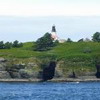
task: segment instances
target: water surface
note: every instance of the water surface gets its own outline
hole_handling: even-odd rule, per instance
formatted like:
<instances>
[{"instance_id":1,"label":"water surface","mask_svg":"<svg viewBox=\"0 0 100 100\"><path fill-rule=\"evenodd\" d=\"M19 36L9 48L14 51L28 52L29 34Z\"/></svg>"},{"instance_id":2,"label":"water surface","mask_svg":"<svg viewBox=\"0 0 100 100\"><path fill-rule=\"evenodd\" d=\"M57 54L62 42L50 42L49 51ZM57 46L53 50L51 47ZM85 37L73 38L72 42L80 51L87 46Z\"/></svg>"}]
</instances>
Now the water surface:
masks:
<instances>
[{"instance_id":1,"label":"water surface","mask_svg":"<svg viewBox=\"0 0 100 100\"><path fill-rule=\"evenodd\" d=\"M46 82L42 83L0 83L0 100L100 100L100 82L90 82L74 83L72 82L68 83L64 82L60 83Z\"/></svg>"}]
</instances>

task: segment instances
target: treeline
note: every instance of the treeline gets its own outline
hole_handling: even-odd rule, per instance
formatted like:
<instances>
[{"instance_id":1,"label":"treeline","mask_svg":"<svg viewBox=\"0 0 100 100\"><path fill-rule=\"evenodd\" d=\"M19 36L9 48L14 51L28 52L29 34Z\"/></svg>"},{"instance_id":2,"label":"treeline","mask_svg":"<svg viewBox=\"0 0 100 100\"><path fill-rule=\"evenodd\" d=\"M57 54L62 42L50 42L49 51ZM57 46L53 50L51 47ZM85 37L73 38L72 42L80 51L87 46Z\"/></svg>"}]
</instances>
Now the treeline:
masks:
<instances>
[{"instance_id":1,"label":"treeline","mask_svg":"<svg viewBox=\"0 0 100 100\"><path fill-rule=\"evenodd\" d=\"M36 40L38 41L35 42L34 50L37 51L44 51L52 49L52 47L56 46L59 42L59 40L54 41L51 37L51 34L49 33L45 33L47 34L43 34L45 35L40 38ZM82 39L84 38L78 40L77 42L91 42L89 41L96 42L100 42L100 32L95 32L97 33L94 33L91 40L87 38L86 39ZM65 39L64 42L73 42L69 37L66 41ZM87 50L85 51L87 51L91 52L90 51L89 49Z\"/></svg>"},{"instance_id":2,"label":"treeline","mask_svg":"<svg viewBox=\"0 0 100 100\"><path fill-rule=\"evenodd\" d=\"M17 40L13 41L15 42L8 42L4 43L3 41L0 41L0 49L9 49L13 47L15 48L19 48L23 46L23 43L22 43Z\"/></svg>"},{"instance_id":3,"label":"treeline","mask_svg":"<svg viewBox=\"0 0 100 100\"><path fill-rule=\"evenodd\" d=\"M100 42L100 32L97 32L93 34L92 39L87 38L83 39L83 38L78 40L77 42L92 42L90 41L95 42ZM70 38L69 40L71 40Z\"/></svg>"},{"instance_id":4,"label":"treeline","mask_svg":"<svg viewBox=\"0 0 100 100\"><path fill-rule=\"evenodd\" d=\"M97 32L93 34L92 39L86 38L85 39L83 38L80 39L76 42L92 42L90 41L95 42L100 42L100 32ZM68 42L74 42L70 39L72 38L69 38L65 41Z\"/></svg>"}]
</instances>

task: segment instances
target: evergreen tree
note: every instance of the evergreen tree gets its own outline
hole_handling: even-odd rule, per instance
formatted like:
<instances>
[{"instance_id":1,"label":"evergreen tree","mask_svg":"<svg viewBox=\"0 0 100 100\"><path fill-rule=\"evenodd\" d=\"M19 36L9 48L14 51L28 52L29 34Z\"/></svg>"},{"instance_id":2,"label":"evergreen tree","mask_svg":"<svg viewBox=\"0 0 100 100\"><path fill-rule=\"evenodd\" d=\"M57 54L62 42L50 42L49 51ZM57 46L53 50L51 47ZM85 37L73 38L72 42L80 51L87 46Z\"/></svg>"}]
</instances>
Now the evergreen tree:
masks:
<instances>
[{"instance_id":1,"label":"evergreen tree","mask_svg":"<svg viewBox=\"0 0 100 100\"><path fill-rule=\"evenodd\" d=\"M54 44L54 43L51 37L51 34L50 33L46 33L43 37L40 38L36 41L35 50L39 51L43 51L48 50L55 45Z\"/></svg>"},{"instance_id":2,"label":"evergreen tree","mask_svg":"<svg viewBox=\"0 0 100 100\"><path fill-rule=\"evenodd\" d=\"M82 39L78 40L78 42L84 42L84 41L83 37Z\"/></svg>"},{"instance_id":3,"label":"evergreen tree","mask_svg":"<svg viewBox=\"0 0 100 100\"><path fill-rule=\"evenodd\" d=\"M18 47L18 45L19 41L16 40L14 41L12 46L14 47Z\"/></svg>"},{"instance_id":4,"label":"evergreen tree","mask_svg":"<svg viewBox=\"0 0 100 100\"><path fill-rule=\"evenodd\" d=\"M100 32L97 32L93 34L93 36L92 40L95 42L100 42Z\"/></svg>"},{"instance_id":5,"label":"evergreen tree","mask_svg":"<svg viewBox=\"0 0 100 100\"><path fill-rule=\"evenodd\" d=\"M7 41L4 45L4 49L10 49L12 47L12 43L8 42Z\"/></svg>"},{"instance_id":6,"label":"evergreen tree","mask_svg":"<svg viewBox=\"0 0 100 100\"><path fill-rule=\"evenodd\" d=\"M23 43L19 43L18 46L19 47L23 47Z\"/></svg>"},{"instance_id":7,"label":"evergreen tree","mask_svg":"<svg viewBox=\"0 0 100 100\"><path fill-rule=\"evenodd\" d=\"M23 46L23 43L19 43L19 41L17 40L15 40L12 45L14 47L18 47L16 48L21 47Z\"/></svg>"},{"instance_id":8,"label":"evergreen tree","mask_svg":"<svg viewBox=\"0 0 100 100\"><path fill-rule=\"evenodd\" d=\"M72 41L69 37L66 42L72 42Z\"/></svg>"},{"instance_id":9,"label":"evergreen tree","mask_svg":"<svg viewBox=\"0 0 100 100\"><path fill-rule=\"evenodd\" d=\"M4 49L4 45L3 41L0 41L0 49Z\"/></svg>"}]
</instances>

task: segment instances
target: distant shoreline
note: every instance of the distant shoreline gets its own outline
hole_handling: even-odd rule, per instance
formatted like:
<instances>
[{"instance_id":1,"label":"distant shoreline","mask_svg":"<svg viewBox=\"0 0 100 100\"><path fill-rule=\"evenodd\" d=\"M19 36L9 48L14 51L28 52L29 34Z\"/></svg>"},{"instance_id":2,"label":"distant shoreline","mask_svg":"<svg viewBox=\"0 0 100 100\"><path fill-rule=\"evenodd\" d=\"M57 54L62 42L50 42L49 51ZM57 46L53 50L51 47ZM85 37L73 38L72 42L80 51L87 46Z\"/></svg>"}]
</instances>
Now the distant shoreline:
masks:
<instances>
[{"instance_id":1,"label":"distant shoreline","mask_svg":"<svg viewBox=\"0 0 100 100\"><path fill-rule=\"evenodd\" d=\"M72 78L62 79L63 78L59 79L57 78L55 79L49 80L46 82L100 82L100 79L97 78L93 79L88 79L90 78L85 79L79 78L81 79L77 78L74 78L76 79ZM26 82L24 83L29 82L30 83L31 82L35 83L36 82L42 82L42 80L40 79L0 79L0 82Z\"/></svg>"}]
</instances>

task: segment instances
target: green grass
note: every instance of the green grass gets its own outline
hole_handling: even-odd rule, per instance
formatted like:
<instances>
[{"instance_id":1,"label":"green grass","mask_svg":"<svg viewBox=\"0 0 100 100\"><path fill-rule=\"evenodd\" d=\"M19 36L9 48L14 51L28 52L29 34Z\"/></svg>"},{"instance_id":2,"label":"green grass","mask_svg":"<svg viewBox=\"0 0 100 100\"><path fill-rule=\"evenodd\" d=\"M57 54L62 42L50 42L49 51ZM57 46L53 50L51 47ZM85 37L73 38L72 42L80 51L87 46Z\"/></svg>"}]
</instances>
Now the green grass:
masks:
<instances>
[{"instance_id":1,"label":"green grass","mask_svg":"<svg viewBox=\"0 0 100 100\"><path fill-rule=\"evenodd\" d=\"M47 63L48 62L52 59L52 60L63 61L62 65L61 63L61 68L65 74L66 76L66 72L68 72L74 70L78 73L84 72L82 71L83 69L85 73L87 70L87 72L94 71L92 70L96 71L96 69L94 65L94 59L97 58L98 58L99 63L100 61L100 43L92 42L79 42L81 43L76 42L70 43L66 43L60 44L55 47L54 46L51 50L42 52L37 51L33 51L33 47L34 43L30 42L26 42L28 43L24 43L23 47L19 48L4 49L0 49L0 57L3 57L7 59L16 59L14 58L18 59L11 62L14 63L19 63L17 62L21 63L21 62L23 63L36 61L37 62ZM91 52L89 53L84 53L84 50L88 49L87 48L91 50ZM41 60L37 60L37 58ZM36 59L32 59L35 58L36 58Z\"/></svg>"},{"instance_id":2,"label":"green grass","mask_svg":"<svg viewBox=\"0 0 100 100\"><path fill-rule=\"evenodd\" d=\"M76 58L74 57L85 59L83 58L87 59L97 55L100 55L100 43L90 42L74 43L75 42L71 43L66 43L60 44L52 49L52 50L41 52L37 51L33 51L33 47L34 43L30 42L26 42L28 43L24 43L24 46L20 48L3 49L0 49L0 57L11 58L23 58L38 57L48 57L52 56L50 57L55 57L59 59L69 59ZM89 48L91 51L91 53L86 53L82 52L87 48Z\"/></svg>"}]
</instances>

